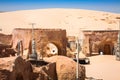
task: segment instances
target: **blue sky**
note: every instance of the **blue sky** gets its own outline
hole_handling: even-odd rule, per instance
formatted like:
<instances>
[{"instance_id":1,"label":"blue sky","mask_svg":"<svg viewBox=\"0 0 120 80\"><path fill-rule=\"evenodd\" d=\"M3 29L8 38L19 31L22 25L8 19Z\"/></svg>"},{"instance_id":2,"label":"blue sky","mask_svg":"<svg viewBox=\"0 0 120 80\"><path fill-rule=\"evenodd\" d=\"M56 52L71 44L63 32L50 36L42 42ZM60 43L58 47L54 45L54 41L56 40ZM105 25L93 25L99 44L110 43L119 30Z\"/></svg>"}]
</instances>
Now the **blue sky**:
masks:
<instances>
[{"instance_id":1,"label":"blue sky","mask_svg":"<svg viewBox=\"0 0 120 80\"><path fill-rule=\"evenodd\" d=\"M116 13L120 13L120 0L0 0L0 11L9 11L24 10L36 9L51 8L68 8L83 9L94 10L103 11Z\"/></svg>"}]
</instances>

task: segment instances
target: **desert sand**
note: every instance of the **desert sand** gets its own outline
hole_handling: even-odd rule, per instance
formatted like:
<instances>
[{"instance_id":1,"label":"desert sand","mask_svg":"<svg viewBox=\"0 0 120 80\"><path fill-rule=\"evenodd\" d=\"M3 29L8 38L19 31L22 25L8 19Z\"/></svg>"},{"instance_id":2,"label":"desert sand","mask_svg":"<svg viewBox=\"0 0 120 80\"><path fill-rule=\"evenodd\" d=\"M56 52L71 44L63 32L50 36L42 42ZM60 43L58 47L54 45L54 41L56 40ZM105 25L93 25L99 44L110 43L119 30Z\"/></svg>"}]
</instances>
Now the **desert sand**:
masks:
<instances>
[{"instance_id":1,"label":"desert sand","mask_svg":"<svg viewBox=\"0 0 120 80\"><path fill-rule=\"evenodd\" d=\"M120 14L111 13L107 12L93 11L89 10L73 9L40 9L36 10L29 10L17 11L0 13L0 29L2 29L1 33L7 34L11 34L13 29L16 28L32 28L31 24L29 23L33 23L37 24L33 27L37 28L47 28L51 29L55 28L66 29L67 33L67 36L78 36L81 29L82 30L118 30L119 28L119 20L115 19L118 17L120 17ZM87 77L91 77L99 79L108 80L120 80L119 71L120 73L120 62L115 60L115 56L105 55L99 55L101 56L96 56L90 57L91 64L89 65L85 65L86 69L86 73ZM8 62L12 59L15 59L11 57L12 58L0 58L0 64L6 63ZM8 64L5 64L5 65L6 66ZM6 61L7 60L9 61Z\"/></svg>"},{"instance_id":2,"label":"desert sand","mask_svg":"<svg viewBox=\"0 0 120 80\"><path fill-rule=\"evenodd\" d=\"M33 27L29 24L32 23L36 23L35 28L59 28L66 29L68 37L69 36L77 36L81 29L82 30L117 30L119 27L119 23L116 17L120 17L120 14L110 13L106 12L94 11L90 10L74 9L59 9L55 8L57 9L46 9L28 10L16 11L10 12L0 13L0 28L2 28L2 32L8 34L12 33L12 30L15 28L31 28Z\"/></svg>"},{"instance_id":3,"label":"desert sand","mask_svg":"<svg viewBox=\"0 0 120 80\"><path fill-rule=\"evenodd\" d=\"M111 80L120 80L119 71L120 73L120 61L117 61L115 56L111 55L101 55L97 56L89 57L90 59L91 64L89 65L85 65L86 69L86 73L87 77L92 77L96 79Z\"/></svg>"}]
</instances>

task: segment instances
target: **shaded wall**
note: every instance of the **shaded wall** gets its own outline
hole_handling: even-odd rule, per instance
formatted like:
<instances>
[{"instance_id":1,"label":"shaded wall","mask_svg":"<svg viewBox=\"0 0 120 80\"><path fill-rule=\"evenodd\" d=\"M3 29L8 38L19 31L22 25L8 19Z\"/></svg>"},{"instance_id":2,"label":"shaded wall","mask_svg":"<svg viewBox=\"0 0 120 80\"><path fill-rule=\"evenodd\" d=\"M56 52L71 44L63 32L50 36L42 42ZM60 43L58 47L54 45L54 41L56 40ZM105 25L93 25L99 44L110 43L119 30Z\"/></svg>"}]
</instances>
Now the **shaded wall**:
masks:
<instances>
[{"instance_id":1,"label":"shaded wall","mask_svg":"<svg viewBox=\"0 0 120 80\"><path fill-rule=\"evenodd\" d=\"M9 55L10 51L12 53L10 50L10 49L12 46L11 47L12 43L11 45L12 35L8 35L0 33L0 57L4 57ZM8 49L9 49L9 50L8 51Z\"/></svg>"},{"instance_id":2,"label":"shaded wall","mask_svg":"<svg viewBox=\"0 0 120 80\"><path fill-rule=\"evenodd\" d=\"M11 45L12 35L8 35L0 33L0 43L8 45Z\"/></svg>"}]
</instances>

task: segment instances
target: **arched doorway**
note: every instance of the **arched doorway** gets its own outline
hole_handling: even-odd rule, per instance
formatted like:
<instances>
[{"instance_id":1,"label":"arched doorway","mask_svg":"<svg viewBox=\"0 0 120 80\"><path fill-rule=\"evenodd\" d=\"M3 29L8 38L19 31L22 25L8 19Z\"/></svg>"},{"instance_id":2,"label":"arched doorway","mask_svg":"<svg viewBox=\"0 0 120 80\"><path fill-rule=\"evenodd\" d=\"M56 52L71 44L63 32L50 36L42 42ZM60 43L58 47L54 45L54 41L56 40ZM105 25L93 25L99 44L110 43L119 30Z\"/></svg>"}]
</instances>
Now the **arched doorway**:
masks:
<instances>
[{"instance_id":1,"label":"arched doorway","mask_svg":"<svg viewBox=\"0 0 120 80\"><path fill-rule=\"evenodd\" d=\"M102 52L106 55L108 55L112 54L111 45L109 44L105 44L104 47L104 52Z\"/></svg>"},{"instance_id":2,"label":"arched doorway","mask_svg":"<svg viewBox=\"0 0 120 80\"><path fill-rule=\"evenodd\" d=\"M114 43L110 41L111 42L103 42L99 44L98 51L100 55L100 52L103 52L104 55L112 55L113 54L114 44Z\"/></svg>"},{"instance_id":3,"label":"arched doorway","mask_svg":"<svg viewBox=\"0 0 120 80\"><path fill-rule=\"evenodd\" d=\"M48 43L45 48L46 48L46 53L48 54L52 54L53 55L58 54L58 47L53 43Z\"/></svg>"}]
</instances>

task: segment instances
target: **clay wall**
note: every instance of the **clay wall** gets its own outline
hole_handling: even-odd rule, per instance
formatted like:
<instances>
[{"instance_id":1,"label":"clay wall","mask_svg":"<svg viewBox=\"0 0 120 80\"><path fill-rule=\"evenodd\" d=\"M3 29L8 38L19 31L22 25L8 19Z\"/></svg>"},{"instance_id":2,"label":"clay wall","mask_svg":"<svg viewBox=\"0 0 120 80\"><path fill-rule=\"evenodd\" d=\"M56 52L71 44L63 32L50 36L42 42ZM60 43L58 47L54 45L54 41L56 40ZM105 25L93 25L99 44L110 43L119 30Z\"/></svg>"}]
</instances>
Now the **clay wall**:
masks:
<instances>
[{"instance_id":1,"label":"clay wall","mask_svg":"<svg viewBox=\"0 0 120 80\"><path fill-rule=\"evenodd\" d=\"M113 54L114 45L117 44L118 40L118 31L84 31L85 41L84 39L83 46L83 52L87 55L91 55L93 53L98 53L103 52L105 54Z\"/></svg>"},{"instance_id":2,"label":"clay wall","mask_svg":"<svg viewBox=\"0 0 120 80\"><path fill-rule=\"evenodd\" d=\"M12 35L7 35L0 33L0 57L8 56L9 55L10 49L12 46L11 42L12 38ZM9 52L8 50L9 48ZM7 51L8 51L8 52L7 53ZM11 54L12 54L12 53L11 52Z\"/></svg>"},{"instance_id":3,"label":"clay wall","mask_svg":"<svg viewBox=\"0 0 120 80\"><path fill-rule=\"evenodd\" d=\"M9 45L11 44L12 36L13 35L7 35L0 33L0 43L4 44Z\"/></svg>"},{"instance_id":4,"label":"clay wall","mask_svg":"<svg viewBox=\"0 0 120 80\"><path fill-rule=\"evenodd\" d=\"M66 34L66 30L58 29L34 29L34 37L36 44L36 50L40 52L41 48L42 50L44 46L49 43L54 43L58 48L58 54L62 55L66 55L66 49L67 41ZM18 41L21 40L22 40L23 44L23 48L26 49L28 49L31 41L32 39L32 29L23 29L17 28L15 29L14 29L12 34L13 48L16 48L17 44Z\"/></svg>"}]
</instances>

